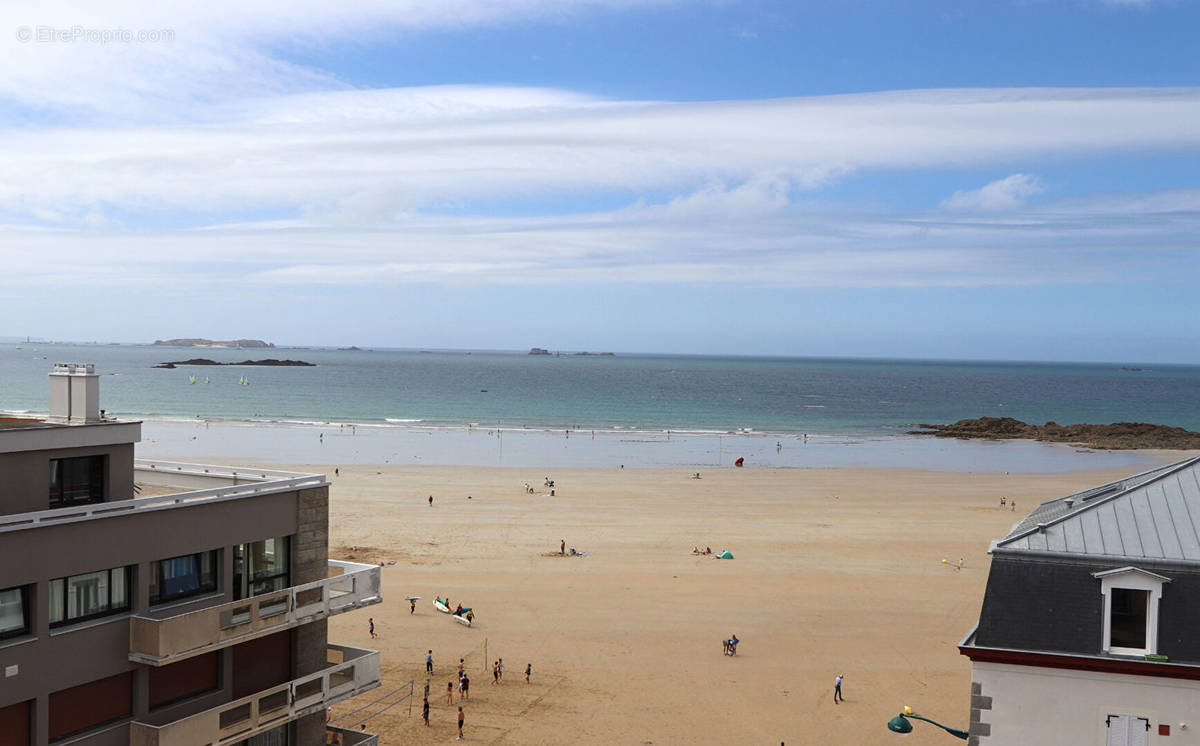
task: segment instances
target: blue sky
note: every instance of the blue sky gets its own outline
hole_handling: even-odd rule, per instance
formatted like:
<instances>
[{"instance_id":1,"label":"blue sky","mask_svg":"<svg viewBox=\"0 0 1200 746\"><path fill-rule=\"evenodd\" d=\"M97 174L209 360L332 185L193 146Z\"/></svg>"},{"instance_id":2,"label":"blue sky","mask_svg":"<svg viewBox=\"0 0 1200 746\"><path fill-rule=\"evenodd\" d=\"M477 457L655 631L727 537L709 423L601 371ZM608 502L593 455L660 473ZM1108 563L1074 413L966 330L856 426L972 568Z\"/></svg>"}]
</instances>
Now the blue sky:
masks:
<instances>
[{"instance_id":1,"label":"blue sky","mask_svg":"<svg viewBox=\"0 0 1200 746\"><path fill-rule=\"evenodd\" d=\"M1200 44L1200 3L1182 0L946 3L561 0L324 3L270 0L260 3L15 3L0 12L0 140L0 254L9 281L0 286L0 335L129 342L176 336L259 337L278 343L409 347L528 348L751 354L1200 362L1193 288L1200 277Z\"/></svg>"}]
</instances>

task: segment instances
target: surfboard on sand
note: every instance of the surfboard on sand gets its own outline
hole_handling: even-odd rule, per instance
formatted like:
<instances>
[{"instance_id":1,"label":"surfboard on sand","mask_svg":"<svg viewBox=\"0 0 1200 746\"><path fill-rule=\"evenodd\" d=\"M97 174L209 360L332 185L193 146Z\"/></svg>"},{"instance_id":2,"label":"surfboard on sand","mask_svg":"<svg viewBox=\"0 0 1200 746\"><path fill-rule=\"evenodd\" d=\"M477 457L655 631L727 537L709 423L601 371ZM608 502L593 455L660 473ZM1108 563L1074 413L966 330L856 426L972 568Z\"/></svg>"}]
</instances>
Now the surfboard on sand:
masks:
<instances>
[{"instance_id":1,"label":"surfboard on sand","mask_svg":"<svg viewBox=\"0 0 1200 746\"><path fill-rule=\"evenodd\" d=\"M471 626L472 622L464 616L456 615L452 615L452 618L459 623L469 627Z\"/></svg>"},{"instance_id":2,"label":"surfboard on sand","mask_svg":"<svg viewBox=\"0 0 1200 746\"><path fill-rule=\"evenodd\" d=\"M434 607L439 611L447 614L451 613L451 609L445 604L437 600L433 601Z\"/></svg>"},{"instance_id":3,"label":"surfboard on sand","mask_svg":"<svg viewBox=\"0 0 1200 746\"><path fill-rule=\"evenodd\" d=\"M406 597L405 600L412 601L420 600L422 598L418 596L409 596L411 597Z\"/></svg>"}]
</instances>

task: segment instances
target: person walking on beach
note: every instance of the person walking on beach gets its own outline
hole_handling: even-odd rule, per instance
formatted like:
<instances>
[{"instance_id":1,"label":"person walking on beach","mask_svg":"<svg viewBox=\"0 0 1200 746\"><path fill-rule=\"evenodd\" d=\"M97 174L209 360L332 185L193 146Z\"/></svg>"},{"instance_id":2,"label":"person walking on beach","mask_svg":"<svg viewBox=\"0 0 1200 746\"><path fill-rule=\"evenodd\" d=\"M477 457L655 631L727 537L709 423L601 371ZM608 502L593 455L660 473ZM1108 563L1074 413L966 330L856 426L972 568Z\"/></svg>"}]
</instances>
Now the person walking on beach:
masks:
<instances>
[{"instance_id":1,"label":"person walking on beach","mask_svg":"<svg viewBox=\"0 0 1200 746\"><path fill-rule=\"evenodd\" d=\"M453 705L453 682L448 682L447 685L446 700L448 705Z\"/></svg>"},{"instance_id":2,"label":"person walking on beach","mask_svg":"<svg viewBox=\"0 0 1200 746\"><path fill-rule=\"evenodd\" d=\"M470 680L468 675L464 673L461 684L462 690L462 698L469 701L469 692Z\"/></svg>"},{"instance_id":3,"label":"person walking on beach","mask_svg":"<svg viewBox=\"0 0 1200 746\"><path fill-rule=\"evenodd\" d=\"M834 699L835 705L844 700L841 689L843 680L843 674L838 674L835 679Z\"/></svg>"},{"instance_id":4,"label":"person walking on beach","mask_svg":"<svg viewBox=\"0 0 1200 746\"><path fill-rule=\"evenodd\" d=\"M433 669L432 650L428 650L426 658L426 667L427 673L432 673Z\"/></svg>"},{"instance_id":5,"label":"person walking on beach","mask_svg":"<svg viewBox=\"0 0 1200 746\"><path fill-rule=\"evenodd\" d=\"M464 740L463 730L464 720L464 715L463 708L459 705L458 712L458 735L456 740Z\"/></svg>"},{"instance_id":6,"label":"person walking on beach","mask_svg":"<svg viewBox=\"0 0 1200 746\"><path fill-rule=\"evenodd\" d=\"M457 667L457 673L460 679L463 677L464 673L465 663L465 659L461 658Z\"/></svg>"},{"instance_id":7,"label":"person walking on beach","mask_svg":"<svg viewBox=\"0 0 1200 746\"><path fill-rule=\"evenodd\" d=\"M408 600L410 600L410 615L415 614L416 598L413 598Z\"/></svg>"},{"instance_id":8,"label":"person walking on beach","mask_svg":"<svg viewBox=\"0 0 1200 746\"><path fill-rule=\"evenodd\" d=\"M428 499L428 503L431 508L433 504L433 496L429 495Z\"/></svg>"},{"instance_id":9,"label":"person walking on beach","mask_svg":"<svg viewBox=\"0 0 1200 746\"><path fill-rule=\"evenodd\" d=\"M428 696L425 696L423 703L422 712L424 723L426 727L430 727L429 716L430 705L429 703Z\"/></svg>"},{"instance_id":10,"label":"person walking on beach","mask_svg":"<svg viewBox=\"0 0 1200 746\"><path fill-rule=\"evenodd\" d=\"M564 555L565 557L565 539L561 539L560 542L560 555Z\"/></svg>"},{"instance_id":11,"label":"person walking on beach","mask_svg":"<svg viewBox=\"0 0 1200 746\"><path fill-rule=\"evenodd\" d=\"M497 666L498 670L498 681L502 684L504 666L503 668L503 658L499 658Z\"/></svg>"},{"instance_id":12,"label":"person walking on beach","mask_svg":"<svg viewBox=\"0 0 1200 746\"><path fill-rule=\"evenodd\" d=\"M373 618L369 618L369 633L371 638L377 638L377 635L375 631L375 626Z\"/></svg>"},{"instance_id":13,"label":"person walking on beach","mask_svg":"<svg viewBox=\"0 0 1200 746\"><path fill-rule=\"evenodd\" d=\"M493 665L493 685L497 685L499 682L499 663L497 660Z\"/></svg>"},{"instance_id":14,"label":"person walking on beach","mask_svg":"<svg viewBox=\"0 0 1200 746\"><path fill-rule=\"evenodd\" d=\"M525 674L526 682L530 684L531 668L531 663L527 663L527 668L526 666Z\"/></svg>"},{"instance_id":15,"label":"person walking on beach","mask_svg":"<svg viewBox=\"0 0 1200 746\"><path fill-rule=\"evenodd\" d=\"M459 676L458 693L459 691L459 702L463 701L465 694L464 682L465 676L461 674Z\"/></svg>"}]
</instances>

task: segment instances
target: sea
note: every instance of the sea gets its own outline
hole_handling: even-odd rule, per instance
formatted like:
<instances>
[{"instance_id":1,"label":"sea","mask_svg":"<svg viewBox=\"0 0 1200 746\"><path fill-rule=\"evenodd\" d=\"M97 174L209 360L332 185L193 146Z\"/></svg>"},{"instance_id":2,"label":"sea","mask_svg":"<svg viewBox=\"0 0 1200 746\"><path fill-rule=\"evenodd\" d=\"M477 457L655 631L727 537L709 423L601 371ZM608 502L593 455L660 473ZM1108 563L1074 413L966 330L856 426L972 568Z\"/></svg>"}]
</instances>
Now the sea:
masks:
<instances>
[{"instance_id":1,"label":"sea","mask_svg":"<svg viewBox=\"0 0 1200 746\"><path fill-rule=\"evenodd\" d=\"M226 458L239 456L276 463L417 463L454 465L668 467L725 466L740 455L751 466L907 466L944 469L1050 471L1147 463L1139 454L1031 444L960 442L905 434L916 425L984 416L1008 416L1030 422L1099 423L1142 421L1200 430L1200 366L1126 363L1068 363L623 354L608 355L538 355L500 351L179 348L145 345L0 343L0 409L10 413L44 413L48 406L47 375L55 362L93 362L101 376L101 405L112 416L144 421L141 455ZM197 357L227 362L266 358L298 359L314 367L184 366L165 370L155 365Z\"/></svg>"}]
</instances>

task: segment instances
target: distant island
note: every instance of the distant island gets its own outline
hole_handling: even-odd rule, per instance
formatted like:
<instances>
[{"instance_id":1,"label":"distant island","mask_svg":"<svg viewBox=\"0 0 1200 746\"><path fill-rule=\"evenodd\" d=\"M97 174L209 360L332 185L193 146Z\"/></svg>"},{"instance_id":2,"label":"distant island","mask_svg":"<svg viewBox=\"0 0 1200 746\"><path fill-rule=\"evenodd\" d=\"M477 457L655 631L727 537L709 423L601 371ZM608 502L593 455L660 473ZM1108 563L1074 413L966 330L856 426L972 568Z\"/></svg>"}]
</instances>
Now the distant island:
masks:
<instances>
[{"instance_id":1,"label":"distant island","mask_svg":"<svg viewBox=\"0 0 1200 746\"><path fill-rule=\"evenodd\" d=\"M200 338L177 338L165 340L156 340L152 345L157 346L194 347L221 348L275 348L274 344L262 340L248 339L243 339L223 341Z\"/></svg>"},{"instance_id":2,"label":"distant island","mask_svg":"<svg viewBox=\"0 0 1200 746\"><path fill-rule=\"evenodd\" d=\"M548 356L553 355L557 357L567 353L552 353L546 349L534 347L530 349L528 355L539 355ZM583 352L568 353L574 356L615 356L614 352Z\"/></svg>"},{"instance_id":3,"label":"distant island","mask_svg":"<svg viewBox=\"0 0 1200 746\"><path fill-rule=\"evenodd\" d=\"M1200 433L1175 427L1145 423L1120 422L1107 425L1091 424L1060 425L1052 421L1040 426L1009 418L982 417L977 419L966 419L950 424L920 424L908 434L965 439L1026 439L1047 442L1076 444L1095 449L1156 449L1185 450L1200 449Z\"/></svg>"},{"instance_id":4,"label":"distant island","mask_svg":"<svg viewBox=\"0 0 1200 746\"><path fill-rule=\"evenodd\" d=\"M208 359L199 358L182 361L165 362L152 367L163 369L173 369L179 366L282 366L305 367L315 367L315 364L306 361L269 359L222 363Z\"/></svg>"}]
</instances>

